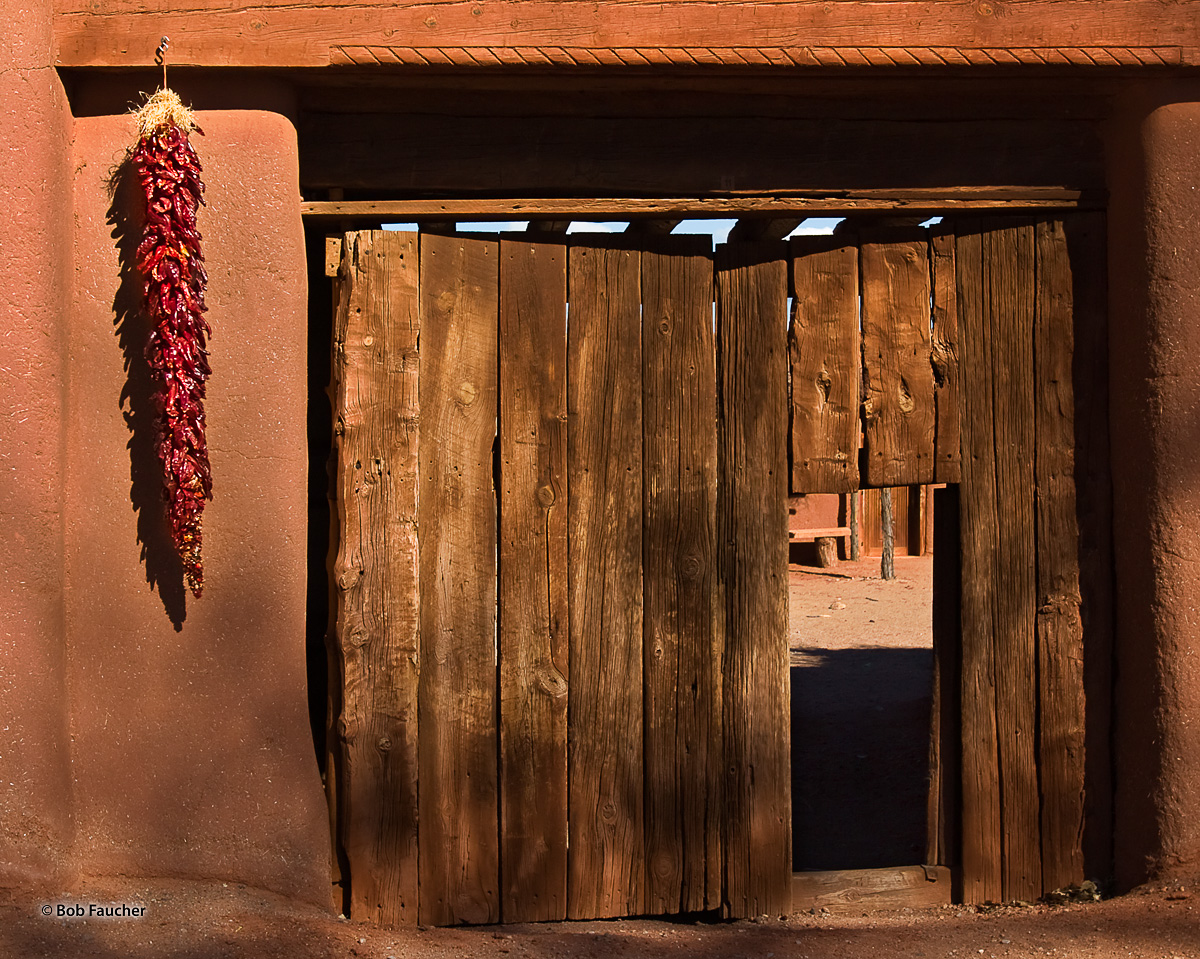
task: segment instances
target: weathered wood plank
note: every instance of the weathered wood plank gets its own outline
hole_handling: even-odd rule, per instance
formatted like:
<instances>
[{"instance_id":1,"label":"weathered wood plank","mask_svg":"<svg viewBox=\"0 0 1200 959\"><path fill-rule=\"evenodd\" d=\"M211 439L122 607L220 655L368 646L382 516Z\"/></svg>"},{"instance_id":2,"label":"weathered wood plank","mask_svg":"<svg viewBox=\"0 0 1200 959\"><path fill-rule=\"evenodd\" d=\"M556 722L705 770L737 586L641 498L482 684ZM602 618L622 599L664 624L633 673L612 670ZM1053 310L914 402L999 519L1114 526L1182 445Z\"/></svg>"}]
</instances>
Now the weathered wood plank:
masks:
<instances>
[{"instance_id":1,"label":"weathered wood plank","mask_svg":"<svg viewBox=\"0 0 1200 959\"><path fill-rule=\"evenodd\" d=\"M332 386L336 464L335 499L340 536L334 568L338 664L341 683L341 755L337 764L342 844L350 869L351 916L386 925L417 922L418 862L418 657L417 474L419 401L417 356L419 324L417 247L412 234L366 232L349 235L341 250L338 305L335 318Z\"/></svg>"},{"instance_id":2,"label":"weathered wood plank","mask_svg":"<svg viewBox=\"0 0 1200 959\"><path fill-rule=\"evenodd\" d=\"M1034 0L1014 15L970 4L928 0L889 5L857 0L832 4L803 0L787 4L736 3L714 18L711 5L693 0L664 5L651 2L589 3L584 0L523 0L494 11L470 2L347 5L345 0L330 0L302 6L271 0L235 8L205 0L183 10L162 1L140 5L127 1L99 10L78 0L59 0L54 20L58 66L126 67L139 60L149 66L161 35L189 38L171 51L171 63L192 66L322 67L335 63L421 66L455 64L480 70L502 65L557 64L567 68L665 63L694 67L697 62L771 66L887 67L1009 63L1142 66L1147 54L1137 57L1129 48L1160 50L1151 63L1180 62L1180 46L1196 48L1191 0L1167 6L1148 0Z\"/></svg>"},{"instance_id":3,"label":"weathered wood plank","mask_svg":"<svg viewBox=\"0 0 1200 959\"><path fill-rule=\"evenodd\" d=\"M961 566L961 688L962 893L965 903L999 901L1003 898L1000 788L996 717L996 694L994 574L999 547L997 533L1001 518L997 513L992 357L994 345L982 222L959 221L956 243L962 382L971 386L961 392L962 452L960 498Z\"/></svg>"},{"instance_id":4,"label":"weathered wood plank","mask_svg":"<svg viewBox=\"0 0 1200 959\"><path fill-rule=\"evenodd\" d=\"M922 229L882 229L864 231L861 238L863 360L865 369L864 428L865 484L881 487L932 483L934 475L935 409L930 336L930 277L926 235Z\"/></svg>"},{"instance_id":5,"label":"weathered wood plank","mask_svg":"<svg viewBox=\"0 0 1200 959\"><path fill-rule=\"evenodd\" d=\"M1035 619L1037 597L1034 486L1035 428L1033 351L1035 296L1033 225L1028 220L995 220L983 236L993 341L994 434L998 549L992 578L994 583L997 735L1002 809L1003 863L1003 892L1006 899L1033 899L1042 895L1037 752L1037 689L1031 678L1037 674Z\"/></svg>"},{"instance_id":6,"label":"weathered wood plank","mask_svg":"<svg viewBox=\"0 0 1200 959\"><path fill-rule=\"evenodd\" d=\"M721 882L720 805L724 767L721 746L721 664L724 610L719 590L716 542L717 440L716 366L713 324L713 268L708 237L678 237L654 242L642 255L643 351L643 464L646 888L648 913L692 912L719 908Z\"/></svg>"},{"instance_id":7,"label":"weathered wood plank","mask_svg":"<svg viewBox=\"0 0 1200 959\"><path fill-rule=\"evenodd\" d=\"M499 384L500 406L499 653L501 821L500 825L501 913L505 922L555 920L567 917L567 710L568 638L566 416L566 253L563 244L502 240L500 244Z\"/></svg>"},{"instance_id":8,"label":"weathered wood plank","mask_svg":"<svg viewBox=\"0 0 1200 959\"><path fill-rule=\"evenodd\" d=\"M930 232L930 251L932 274L932 362L935 380L935 444L934 483L958 483L960 479L960 457L959 392L960 388L957 289L953 225L940 225Z\"/></svg>"},{"instance_id":9,"label":"weathered wood plank","mask_svg":"<svg viewBox=\"0 0 1200 959\"><path fill-rule=\"evenodd\" d=\"M499 919L495 610L496 504L492 480L497 411L497 244L476 239L421 234L420 477L421 676L420 681L420 922L431 925L493 922Z\"/></svg>"},{"instance_id":10,"label":"weathered wood plank","mask_svg":"<svg viewBox=\"0 0 1200 959\"><path fill-rule=\"evenodd\" d=\"M795 493L844 493L858 489L859 414L861 403L861 342L858 317L859 297L858 250L855 244L828 237L798 237L791 240L790 251L794 295L789 342L791 373L791 490Z\"/></svg>"},{"instance_id":11,"label":"weathered wood plank","mask_svg":"<svg viewBox=\"0 0 1200 959\"><path fill-rule=\"evenodd\" d=\"M1084 654L1079 573L1079 533L1075 485L1075 405L1072 370L1074 351L1073 277L1063 220L1049 219L1036 223L1035 409L1036 447L1037 616L1036 623L1040 708L1039 727L1043 886L1049 891L1084 880L1081 838L1083 832L1085 740L1083 665Z\"/></svg>"},{"instance_id":12,"label":"weathered wood plank","mask_svg":"<svg viewBox=\"0 0 1200 959\"><path fill-rule=\"evenodd\" d=\"M569 250L568 407L568 463L569 597L570 601L569 798L568 916L575 918L637 915L645 910L643 786L642 431L640 257L635 250L575 244Z\"/></svg>"},{"instance_id":13,"label":"weathered wood plank","mask_svg":"<svg viewBox=\"0 0 1200 959\"><path fill-rule=\"evenodd\" d=\"M836 912L841 910L927 908L949 904L951 900L951 872L946 867L924 867L920 865L888 868L803 872L794 874L792 881L792 912L820 909Z\"/></svg>"},{"instance_id":14,"label":"weathered wood plank","mask_svg":"<svg viewBox=\"0 0 1200 959\"><path fill-rule=\"evenodd\" d=\"M790 757L787 594L787 539L786 252L782 244L723 246L717 256L717 283L720 403L719 445L722 467L718 504L718 534L726 609L723 709L727 774L724 816L725 870L724 911L731 916L781 915L790 911L791 847Z\"/></svg>"},{"instance_id":15,"label":"weathered wood plank","mask_svg":"<svg viewBox=\"0 0 1200 959\"><path fill-rule=\"evenodd\" d=\"M1074 324L1075 474L1080 536L1079 558L1084 646L1084 679L1086 707L1084 864L1086 876L1112 874L1112 764L1111 741L1113 670L1112 646L1114 606L1112 554L1112 494L1109 440L1109 381L1107 243L1105 216L1098 213L1063 217L1071 265Z\"/></svg>"}]
</instances>

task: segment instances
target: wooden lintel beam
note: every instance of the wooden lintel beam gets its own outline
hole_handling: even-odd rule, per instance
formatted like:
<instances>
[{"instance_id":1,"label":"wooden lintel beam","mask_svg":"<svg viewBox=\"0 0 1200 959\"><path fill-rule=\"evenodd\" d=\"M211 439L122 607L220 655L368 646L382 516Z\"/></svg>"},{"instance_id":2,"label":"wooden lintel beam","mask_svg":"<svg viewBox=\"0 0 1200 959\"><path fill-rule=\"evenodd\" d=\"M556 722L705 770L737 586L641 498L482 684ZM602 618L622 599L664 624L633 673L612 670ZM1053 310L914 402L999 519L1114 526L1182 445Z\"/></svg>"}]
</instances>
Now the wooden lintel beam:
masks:
<instances>
[{"instance_id":1,"label":"wooden lintel beam","mask_svg":"<svg viewBox=\"0 0 1200 959\"><path fill-rule=\"evenodd\" d=\"M304 216L317 219L338 218L393 219L399 221L470 219L535 220L663 219L690 216L758 216L782 221L788 213L798 220L811 214L846 215L867 212L896 212L931 215L970 210L1015 210L1103 208L1104 196L1066 188L984 187L937 190L858 191L824 195L691 197L687 198L541 198L519 199L470 198L361 201L313 201L300 204Z\"/></svg>"},{"instance_id":2,"label":"wooden lintel beam","mask_svg":"<svg viewBox=\"0 0 1200 959\"><path fill-rule=\"evenodd\" d=\"M591 0L516 0L504 4L457 0L434 3L328 0L292 5L260 0L234 6L215 0L194 0L182 9L166 0L110 0L99 8L90 0L60 0L55 5L55 44L59 67L149 67L162 35L179 38L169 53L172 66L237 67L316 67L360 64L374 70L451 67L477 73L501 67L587 69L669 66L689 68L864 69L984 67L1009 66L1143 69L1194 65L1200 52L1199 0L1025 0L1019 4L932 0L887 3L865 0L722 3L720 17L709 0L595 2Z\"/></svg>"}]
</instances>

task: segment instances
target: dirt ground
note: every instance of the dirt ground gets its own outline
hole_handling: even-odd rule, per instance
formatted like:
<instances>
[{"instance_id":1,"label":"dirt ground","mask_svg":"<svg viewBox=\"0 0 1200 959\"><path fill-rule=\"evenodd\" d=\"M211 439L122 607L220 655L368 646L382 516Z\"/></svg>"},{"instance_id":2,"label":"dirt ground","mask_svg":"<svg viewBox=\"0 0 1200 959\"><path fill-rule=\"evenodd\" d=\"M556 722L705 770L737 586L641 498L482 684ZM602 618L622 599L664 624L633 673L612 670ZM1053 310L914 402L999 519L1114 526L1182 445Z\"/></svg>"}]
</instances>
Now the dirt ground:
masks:
<instances>
[{"instance_id":1,"label":"dirt ground","mask_svg":"<svg viewBox=\"0 0 1200 959\"><path fill-rule=\"evenodd\" d=\"M1200 875L1193 881L1150 885L1123 896L1087 904L958 907L864 913L856 908L740 922L635 920L568 922L478 928L382 930L238 884L118 879L92 881L71 892L0 892L0 958L79 957L83 959L296 959L346 957L361 959L663 959L697 956L732 959L859 959L865 957L932 959L1200 959ZM844 869L855 855L876 866L920 862L919 841L923 839L923 778L927 738L930 626L930 561L898 556L896 581L880 581L877 558L828 570L793 567L790 576L794 708L797 712L797 820L808 868L825 868L814 861L831 854ZM58 905L137 904L146 910L141 918L57 918ZM915 801L916 816L895 813Z\"/></svg>"},{"instance_id":2,"label":"dirt ground","mask_svg":"<svg viewBox=\"0 0 1200 959\"><path fill-rule=\"evenodd\" d=\"M451 929L382 931L235 884L124 880L94 881L73 894L35 895L0 891L0 954L6 958L78 957L84 959L298 959L344 957L381 959L672 959L686 955L724 959L859 959L863 957L912 957L916 959L1047 959L1200 959L1200 897L1194 893L1197 881L1151 886L1108 901L1063 906L946 907L925 911L824 914L735 922L600 921ZM145 917L107 920L42 918L41 909L63 904L141 903Z\"/></svg>"}]
</instances>

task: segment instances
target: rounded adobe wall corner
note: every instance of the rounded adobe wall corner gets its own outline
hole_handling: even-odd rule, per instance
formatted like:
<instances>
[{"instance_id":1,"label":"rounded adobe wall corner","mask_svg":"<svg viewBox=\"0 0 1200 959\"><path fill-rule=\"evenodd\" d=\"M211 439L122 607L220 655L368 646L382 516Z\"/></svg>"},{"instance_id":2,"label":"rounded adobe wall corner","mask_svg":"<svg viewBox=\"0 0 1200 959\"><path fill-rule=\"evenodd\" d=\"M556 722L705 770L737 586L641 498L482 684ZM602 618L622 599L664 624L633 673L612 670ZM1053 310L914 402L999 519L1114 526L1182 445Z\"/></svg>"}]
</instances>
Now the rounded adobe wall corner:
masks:
<instances>
[{"instance_id":1,"label":"rounded adobe wall corner","mask_svg":"<svg viewBox=\"0 0 1200 959\"><path fill-rule=\"evenodd\" d=\"M1200 593L1200 90L1153 91L1127 101L1110 134L1111 397L1117 602L1115 717L1115 867L1118 884L1125 889L1148 880L1192 873L1200 866L1200 723L1200 622L1195 613Z\"/></svg>"}]
</instances>

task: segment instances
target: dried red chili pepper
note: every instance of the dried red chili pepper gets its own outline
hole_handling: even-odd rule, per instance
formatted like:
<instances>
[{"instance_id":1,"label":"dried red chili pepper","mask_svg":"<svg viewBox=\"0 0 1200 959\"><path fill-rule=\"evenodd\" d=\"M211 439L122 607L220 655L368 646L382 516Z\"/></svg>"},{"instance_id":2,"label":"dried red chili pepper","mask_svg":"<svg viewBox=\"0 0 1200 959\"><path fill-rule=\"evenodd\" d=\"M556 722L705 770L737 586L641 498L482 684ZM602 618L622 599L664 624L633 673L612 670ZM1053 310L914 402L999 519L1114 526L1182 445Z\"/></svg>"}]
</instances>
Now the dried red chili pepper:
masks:
<instances>
[{"instance_id":1,"label":"dried red chili pepper","mask_svg":"<svg viewBox=\"0 0 1200 959\"><path fill-rule=\"evenodd\" d=\"M145 226L135 259L143 276L145 307L153 325L145 351L155 379L155 400L158 411L156 450L163 472L163 492L174 544L181 558L187 586L197 598L203 592L202 537L201 517L206 500L211 499L212 483L206 440L204 401L209 370L206 346L211 329L204 317L207 276L196 223L196 210L204 201L200 162L188 138L192 131L201 132L175 92L163 89L151 96L137 114L140 139L131 157L146 199Z\"/></svg>"}]
</instances>

